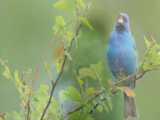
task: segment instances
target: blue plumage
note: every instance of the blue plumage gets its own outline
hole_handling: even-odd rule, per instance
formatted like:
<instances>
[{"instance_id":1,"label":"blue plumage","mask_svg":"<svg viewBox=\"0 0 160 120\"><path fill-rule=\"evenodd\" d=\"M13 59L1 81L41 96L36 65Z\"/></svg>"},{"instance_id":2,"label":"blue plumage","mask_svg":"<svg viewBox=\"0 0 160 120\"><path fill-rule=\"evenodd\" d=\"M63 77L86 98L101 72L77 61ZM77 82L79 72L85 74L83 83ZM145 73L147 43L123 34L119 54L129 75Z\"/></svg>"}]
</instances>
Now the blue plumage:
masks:
<instances>
[{"instance_id":1,"label":"blue plumage","mask_svg":"<svg viewBox=\"0 0 160 120\"><path fill-rule=\"evenodd\" d=\"M114 31L110 34L108 46L107 50L107 54L108 64L111 71L113 75L116 79L120 78L122 76L127 76L135 73L137 69L137 55L136 48L135 44L134 39L130 31L129 24L129 19L127 15L123 13L122 15L122 12L120 16L123 18L119 18L118 17L117 23L116 23ZM121 19L123 23L119 23L118 20ZM126 21L122 19L127 19L127 21Z\"/></svg>"},{"instance_id":2,"label":"blue plumage","mask_svg":"<svg viewBox=\"0 0 160 120\"><path fill-rule=\"evenodd\" d=\"M137 55L135 42L130 30L129 22L129 18L127 14L123 13L121 13L118 17L113 31L110 35L107 50L107 59L110 70L114 78L114 80L119 80L123 77L125 77L135 73L137 69ZM129 116L134 117L136 117L136 109L134 99L129 97L124 94L124 112L125 118L128 118ZM135 82L130 80L124 85L127 86L133 89L135 86Z\"/></svg>"}]
</instances>

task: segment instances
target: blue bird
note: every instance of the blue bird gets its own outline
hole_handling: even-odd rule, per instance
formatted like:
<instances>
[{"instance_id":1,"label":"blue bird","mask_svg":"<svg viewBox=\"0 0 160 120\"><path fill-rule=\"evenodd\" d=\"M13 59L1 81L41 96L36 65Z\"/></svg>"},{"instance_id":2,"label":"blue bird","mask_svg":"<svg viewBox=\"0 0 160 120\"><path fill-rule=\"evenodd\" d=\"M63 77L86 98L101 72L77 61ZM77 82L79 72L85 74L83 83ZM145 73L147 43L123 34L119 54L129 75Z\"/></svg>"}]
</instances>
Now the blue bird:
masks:
<instances>
[{"instance_id":1,"label":"blue bird","mask_svg":"<svg viewBox=\"0 0 160 120\"><path fill-rule=\"evenodd\" d=\"M133 74L136 73L137 69L137 55L135 42L130 29L129 16L125 13L120 13L120 14L117 18L115 26L113 31L110 35L107 50L107 57L108 65L113 76L114 81L117 80L119 80L123 78ZM137 117L136 110L136 106L134 98L127 96L124 92L124 116L126 120L129 117ZM136 88L135 87L135 81L131 80L128 80L126 84L123 86L126 86L132 89Z\"/></svg>"}]
</instances>

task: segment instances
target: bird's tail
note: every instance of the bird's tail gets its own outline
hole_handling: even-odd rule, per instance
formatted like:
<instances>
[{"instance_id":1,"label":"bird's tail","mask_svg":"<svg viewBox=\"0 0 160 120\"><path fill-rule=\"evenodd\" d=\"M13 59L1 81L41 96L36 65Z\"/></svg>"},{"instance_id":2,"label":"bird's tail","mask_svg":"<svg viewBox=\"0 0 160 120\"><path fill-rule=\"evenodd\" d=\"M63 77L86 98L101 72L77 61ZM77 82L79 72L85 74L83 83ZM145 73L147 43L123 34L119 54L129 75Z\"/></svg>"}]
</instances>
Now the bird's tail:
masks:
<instances>
[{"instance_id":1,"label":"bird's tail","mask_svg":"<svg viewBox=\"0 0 160 120\"><path fill-rule=\"evenodd\" d=\"M131 97L127 96L124 92L124 114L125 120L126 120L130 117L133 118L137 118L136 105L134 97Z\"/></svg>"}]
</instances>

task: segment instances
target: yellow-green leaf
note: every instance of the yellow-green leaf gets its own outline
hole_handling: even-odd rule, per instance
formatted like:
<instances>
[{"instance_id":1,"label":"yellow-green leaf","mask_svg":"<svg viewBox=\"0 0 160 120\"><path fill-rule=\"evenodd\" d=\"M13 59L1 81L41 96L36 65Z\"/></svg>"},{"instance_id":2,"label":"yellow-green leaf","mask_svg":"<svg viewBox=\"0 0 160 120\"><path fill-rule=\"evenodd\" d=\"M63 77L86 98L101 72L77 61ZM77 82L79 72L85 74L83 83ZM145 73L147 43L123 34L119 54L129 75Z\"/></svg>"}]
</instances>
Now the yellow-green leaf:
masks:
<instances>
[{"instance_id":1,"label":"yellow-green leaf","mask_svg":"<svg viewBox=\"0 0 160 120\"><path fill-rule=\"evenodd\" d=\"M74 2L76 1L72 0L56 0L58 1L54 3L53 6L54 8L65 11L73 11L74 7Z\"/></svg>"},{"instance_id":2,"label":"yellow-green leaf","mask_svg":"<svg viewBox=\"0 0 160 120\"><path fill-rule=\"evenodd\" d=\"M77 0L77 2L78 6L80 6L83 10L85 7L85 5L84 0Z\"/></svg>"},{"instance_id":3,"label":"yellow-green leaf","mask_svg":"<svg viewBox=\"0 0 160 120\"><path fill-rule=\"evenodd\" d=\"M10 79L12 79L12 75L10 70L8 66L6 64L4 67L4 70L2 74L5 78L9 80Z\"/></svg>"},{"instance_id":4,"label":"yellow-green leaf","mask_svg":"<svg viewBox=\"0 0 160 120\"><path fill-rule=\"evenodd\" d=\"M96 79L96 77L95 73L92 69L88 68L81 68L79 71L79 76L80 78L84 78L89 77L93 79Z\"/></svg>"},{"instance_id":5,"label":"yellow-green leaf","mask_svg":"<svg viewBox=\"0 0 160 120\"><path fill-rule=\"evenodd\" d=\"M92 87L90 87L86 89L86 92L88 96L91 96L95 93L95 89Z\"/></svg>"},{"instance_id":6,"label":"yellow-green leaf","mask_svg":"<svg viewBox=\"0 0 160 120\"><path fill-rule=\"evenodd\" d=\"M46 62L44 62L44 64L45 70L47 74L50 74L50 67L48 63Z\"/></svg>"},{"instance_id":7,"label":"yellow-green leaf","mask_svg":"<svg viewBox=\"0 0 160 120\"><path fill-rule=\"evenodd\" d=\"M94 30L93 26L91 24L87 18L82 16L81 15L80 20L86 27L88 27L90 30Z\"/></svg>"},{"instance_id":8,"label":"yellow-green leaf","mask_svg":"<svg viewBox=\"0 0 160 120\"><path fill-rule=\"evenodd\" d=\"M80 79L79 78L78 82L81 87L84 83L84 81Z\"/></svg>"},{"instance_id":9,"label":"yellow-green leaf","mask_svg":"<svg viewBox=\"0 0 160 120\"><path fill-rule=\"evenodd\" d=\"M58 0L57 2L53 4L53 8L54 7L58 9L65 10L68 8L67 3L67 1L65 0Z\"/></svg>"},{"instance_id":10,"label":"yellow-green leaf","mask_svg":"<svg viewBox=\"0 0 160 120\"><path fill-rule=\"evenodd\" d=\"M103 110L103 106L102 105L98 105L96 109L98 112L102 112Z\"/></svg>"},{"instance_id":11,"label":"yellow-green leaf","mask_svg":"<svg viewBox=\"0 0 160 120\"><path fill-rule=\"evenodd\" d=\"M56 16L55 20L56 18L56 25L57 23L60 27L64 27L66 24L64 20L64 17L62 16Z\"/></svg>"},{"instance_id":12,"label":"yellow-green leaf","mask_svg":"<svg viewBox=\"0 0 160 120\"><path fill-rule=\"evenodd\" d=\"M147 38L145 37L147 36L144 36L145 44L147 48L149 48L151 44Z\"/></svg>"},{"instance_id":13,"label":"yellow-green leaf","mask_svg":"<svg viewBox=\"0 0 160 120\"><path fill-rule=\"evenodd\" d=\"M81 96L79 91L74 87L72 86L70 86L66 89L61 91L60 93L60 97L62 101L64 101L68 99L69 100L75 101L76 102L80 102L81 100Z\"/></svg>"}]
</instances>

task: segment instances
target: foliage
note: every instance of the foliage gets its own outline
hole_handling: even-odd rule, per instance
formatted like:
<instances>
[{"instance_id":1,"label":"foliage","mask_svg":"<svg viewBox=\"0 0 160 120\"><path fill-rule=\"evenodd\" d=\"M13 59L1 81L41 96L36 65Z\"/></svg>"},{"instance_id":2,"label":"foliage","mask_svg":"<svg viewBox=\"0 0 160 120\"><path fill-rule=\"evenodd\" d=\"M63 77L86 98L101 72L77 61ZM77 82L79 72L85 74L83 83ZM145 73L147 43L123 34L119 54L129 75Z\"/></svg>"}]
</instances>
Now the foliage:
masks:
<instances>
[{"instance_id":1,"label":"foliage","mask_svg":"<svg viewBox=\"0 0 160 120\"><path fill-rule=\"evenodd\" d=\"M61 77L63 73L65 64L67 59L71 64L73 59L71 49L79 49L72 44L77 44L78 39L81 26L86 26L89 30L94 31L94 28L88 19L86 13L90 6L90 2L86 0L59 0L52 5L58 10L66 13L66 16L58 15L55 17L53 29L55 47L54 50L53 62L56 67L57 77L56 81L52 81L52 86L45 84L41 84L38 89L33 88L35 80L32 78L33 74L32 70L18 71L20 70L12 70L9 66L7 62L1 59L0 62L3 69L2 75L5 79L10 80L15 83L16 88L19 93L21 110L17 111L14 111L6 114L1 117L0 115L0 120L23 120L21 119L30 120L83 120L95 120L94 113L100 113L105 112L106 114L113 110L114 103L113 99L119 91L124 91L129 96L135 97L134 92L128 88L120 85L124 81L126 81L134 77L136 81L141 78L147 72L156 69L160 69L160 46L153 38L149 39L145 38L146 48L146 52L143 60L139 68L139 70L135 75L124 78L118 83L112 84L108 79L108 89L103 85L102 81L104 81L109 78L104 78L103 74L105 71L101 60L96 63L91 63L85 66L78 68L75 79L76 85L71 85L62 90L58 93L58 97L53 97L54 89ZM52 78L51 73L52 66L51 66L45 61L44 68L49 78ZM67 109L63 106L68 102L72 104L71 109ZM97 84L89 84L89 86L87 81L93 81ZM74 16L70 19L67 14Z\"/></svg>"}]
</instances>

